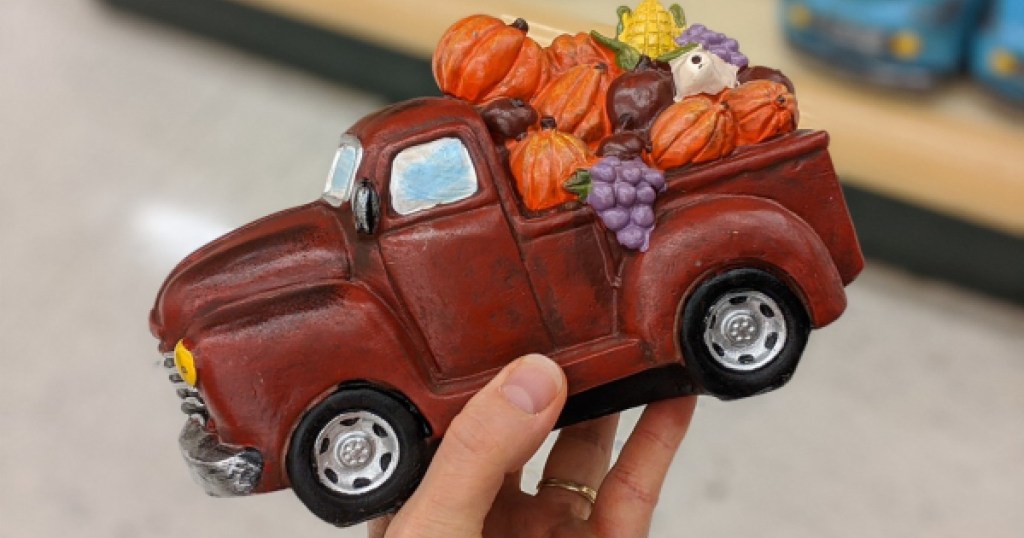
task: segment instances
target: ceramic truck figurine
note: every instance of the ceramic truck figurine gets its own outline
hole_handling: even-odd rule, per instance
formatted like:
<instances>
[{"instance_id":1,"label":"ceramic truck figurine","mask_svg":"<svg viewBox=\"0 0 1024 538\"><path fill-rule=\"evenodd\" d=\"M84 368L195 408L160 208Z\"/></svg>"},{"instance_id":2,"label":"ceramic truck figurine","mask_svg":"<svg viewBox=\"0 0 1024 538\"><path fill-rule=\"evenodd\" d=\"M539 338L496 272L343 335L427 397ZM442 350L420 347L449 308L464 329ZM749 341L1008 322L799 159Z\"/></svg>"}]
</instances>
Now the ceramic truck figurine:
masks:
<instances>
[{"instance_id":1,"label":"ceramic truck figurine","mask_svg":"<svg viewBox=\"0 0 1024 538\"><path fill-rule=\"evenodd\" d=\"M395 510L412 493L453 416L503 365L529 352L545 353L561 364L569 380L569 400L559 427L666 398L697 393L735 400L784 386L796 369L811 330L836 321L846 306L844 290L864 264L822 132L799 131L795 97L778 71L744 66L736 83L718 93L675 96L670 61L698 49L739 62L737 44L705 29L692 33L709 42L686 42L679 9L645 2L629 13L628 42L582 34L561 37L545 50L527 35L528 24L475 15L458 22L444 35L433 60L443 96L398 103L360 120L343 135L321 200L257 220L194 252L175 268L159 292L150 322L188 417L179 442L193 474L211 495L234 496L291 488L314 514L335 525L349 525ZM653 59L629 43L676 43L680 49Z\"/></svg>"}]
</instances>

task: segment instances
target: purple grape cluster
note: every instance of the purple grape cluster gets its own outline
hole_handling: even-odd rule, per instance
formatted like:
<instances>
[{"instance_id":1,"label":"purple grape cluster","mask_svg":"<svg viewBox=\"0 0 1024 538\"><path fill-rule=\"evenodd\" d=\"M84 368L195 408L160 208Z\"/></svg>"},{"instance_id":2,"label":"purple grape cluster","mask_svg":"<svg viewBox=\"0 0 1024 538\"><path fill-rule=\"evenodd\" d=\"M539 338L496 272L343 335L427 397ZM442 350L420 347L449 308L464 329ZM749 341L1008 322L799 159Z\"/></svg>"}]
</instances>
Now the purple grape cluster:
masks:
<instances>
[{"instance_id":1,"label":"purple grape cluster","mask_svg":"<svg viewBox=\"0 0 1024 538\"><path fill-rule=\"evenodd\" d=\"M586 200L595 210L608 230L614 232L619 243L625 248L644 252L648 250L650 237L655 225L655 217L653 206L658 194L666 189L664 173L646 165L642 159L623 160L617 157L609 156L603 158L590 168L591 190Z\"/></svg>"},{"instance_id":2,"label":"purple grape cluster","mask_svg":"<svg viewBox=\"0 0 1024 538\"><path fill-rule=\"evenodd\" d=\"M728 37L722 33L715 32L701 24L694 24L686 29L675 41L681 46L696 42L706 50L718 56L725 61L741 69L745 68L749 63L748 57L741 53L738 41Z\"/></svg>"}]
</instances>

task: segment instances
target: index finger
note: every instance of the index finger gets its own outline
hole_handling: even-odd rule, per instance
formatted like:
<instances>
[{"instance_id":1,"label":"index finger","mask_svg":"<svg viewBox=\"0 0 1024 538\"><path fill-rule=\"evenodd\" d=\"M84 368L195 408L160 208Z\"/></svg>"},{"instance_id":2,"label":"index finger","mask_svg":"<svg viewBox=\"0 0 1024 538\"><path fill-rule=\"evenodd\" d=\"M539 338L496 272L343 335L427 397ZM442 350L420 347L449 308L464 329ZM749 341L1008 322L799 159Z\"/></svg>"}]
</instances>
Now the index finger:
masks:
<instances>
[{"instance_id":1,"label":"index finger","mask_svg":"<svg viewBox=\"0 0 1024 538\"><path fill-rule=\"evenodd\" d=\"M666 474L675 454L689 427L697 400L695 396L657 402L648 405L623 448L618 460L609 472L601 486L596 504L589 521L601 535L630 536L648 536L653 511L658 500Z\"/></svg>"}]
</instances>

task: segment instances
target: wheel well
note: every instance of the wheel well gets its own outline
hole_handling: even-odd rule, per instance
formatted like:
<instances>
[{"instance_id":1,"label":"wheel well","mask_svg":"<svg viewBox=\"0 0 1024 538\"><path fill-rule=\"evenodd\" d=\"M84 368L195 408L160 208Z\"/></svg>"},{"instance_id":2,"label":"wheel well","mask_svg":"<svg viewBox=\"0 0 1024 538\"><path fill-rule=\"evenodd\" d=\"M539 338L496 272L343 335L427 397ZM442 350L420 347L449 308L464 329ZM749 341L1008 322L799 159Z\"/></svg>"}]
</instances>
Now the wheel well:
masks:
<instances>
[{"instance_id":1,"label":"wheel well","mask_svg":"<svg viewBox=\"0 0 1024 538\"><path fill-rule=\"evenodd\" d=\"M327 396L346 390L361 388L365 388L377 391L395 399L408 409L417 420L421 427L424 438L429 438L433 433L429 423L416 405L407 397L401 392L396 389L388 387L365 380L355 380L342 383L337 386L336 390Z\"/></svg>"},{"instance_id":2,"label":"wheel well","mask_svg":"<svg viewBox=\"0 0 1024 538\"><path fill-rule=\"evenodd\" d=\"M741 263L709 273L688 291L680 303L673 340L683 359L687 370L703 391L725 400L748 397L781 387L789 380L799 361L811 329L811 315L798 287L791 280L779 276L779 271L768 270L761 264L754 265ZM711 302L732 291L749 287L750 290L759 291L780 300L779 306L789 313L793 336L770 362L739 373L715 363L706 356L710 352L703 343L696 343L693 338L700 338L699 333L705 330L704 315Z\"/></svg>"},{"instance_id":3,"label":"wheel well","mask_svg":"<svg viewBox=\"0 0 1024 538\"><path fill-rule=\"evenodd\" d=\"M813 324L813 319L807 297L802 288L793 277L779 267L757 260L744 260L707 271L684 291L677 305L674 326L674 334L679 335L682 329L683 315L686 305L696 291L716 277L736 270L751 269L761 271L773 277L786 286L793 295L798 299L809 322ZM677 352L683 353L678 336L676 339Z\"/></svg>"},{"instance_id":4,"label":"wheel well","mask_svg":"<svg viewBox=\"0 0 1024 538\"><path fill-rule=\"evenodd\" d=\"M385 394L398 402L411 412L419 425L424 439L430 438L433 432L428 421L413 402L398 390L366 380L351 380L339 384L332 390L322 393L311 401L305 410L298 415L288 432L287 436L282 444L280 460L283 476L287 477L287 455L291 448L298 426L309 413L328 398L344 390L367 388Z\"/></svg>"}]
</instances>

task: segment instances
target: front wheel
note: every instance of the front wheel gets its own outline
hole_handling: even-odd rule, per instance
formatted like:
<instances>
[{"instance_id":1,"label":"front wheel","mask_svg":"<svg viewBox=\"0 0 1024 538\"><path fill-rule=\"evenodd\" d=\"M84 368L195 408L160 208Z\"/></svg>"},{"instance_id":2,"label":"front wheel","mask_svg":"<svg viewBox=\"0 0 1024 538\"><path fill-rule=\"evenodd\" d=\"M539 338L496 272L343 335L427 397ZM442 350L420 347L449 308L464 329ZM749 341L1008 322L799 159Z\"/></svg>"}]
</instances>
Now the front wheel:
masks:
<instances>
[{"instance_id":1,"label":"front wheel","mask_svg":"<svg viewBox=\"0 0 1024 538\"><path fill-rule=\"evenodd\" d=\"M705 391L722 399L744 398L780 387L789 380L796 368L808 338L810 329L809 317L802 303L787 286L769 273L755 269L736 269L714 277L700 285L683 306L680 339L688 369Z\"/></svg>"},{"instance_id":2,"label":"front wheel","mask_svg":"<svg viewBox=\"0 0 1024 538\"><path fill-rule=\"evenodd\" d=\"M418 420L404 403L391 396L369 388L342 389L307 413L294 433L287 457L287 469L293 490L310 511L322 519L337 526L349 526L395 510L410 496L425 471L429 455Z\"/></svg>"}]
</instances>

